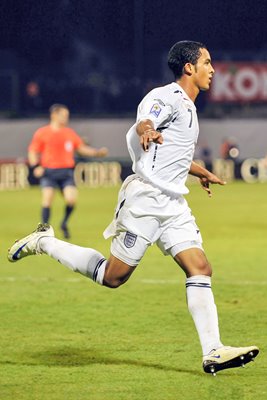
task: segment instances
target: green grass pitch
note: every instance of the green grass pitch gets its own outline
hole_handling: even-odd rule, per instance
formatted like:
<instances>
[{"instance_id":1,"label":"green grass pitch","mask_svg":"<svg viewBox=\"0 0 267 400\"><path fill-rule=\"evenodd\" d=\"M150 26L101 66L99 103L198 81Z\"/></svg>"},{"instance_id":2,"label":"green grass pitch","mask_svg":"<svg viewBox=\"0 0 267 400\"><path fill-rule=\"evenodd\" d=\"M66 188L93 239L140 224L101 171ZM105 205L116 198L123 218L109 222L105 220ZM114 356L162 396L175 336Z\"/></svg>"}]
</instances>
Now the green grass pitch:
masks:
<instances>
[{"instance_id":1,"label":"green grass pitch","mask_svg":"<svg viewBox=\"0 0 267 400\"><path fill-rule=\"evenodd\" d=\"M169 257L164 257L154 245L149 249L135 273L123 287L113 290L98 286L88 279L72 272L46 256L30 257L14 264L8 263L6 253L8 246L16 239L34 230L39 218L40 188L0 193L0 304L0 400L70 400L164 400L173 399L194 400L219 399L262 400L267 399L266 377L267 373L266 341L267 305L267 184L228 183L225 187L213 187L213 196L211 200L198 185L191 185L187 199L200 226L206 252L213 267L213 289L219 313L222 340L225 344L238 346L254 344L259 345L261 352L255 361L244 368L221 371L215 378L202 372L201 351L197 335L186 305L183 273ZM79 203L70 223L72 242L97 249L108 257L110 243L102 238L102 232L111 219L116 202L118 188L84 189L80 190ZM62 200L58 194L55 200L51 222L60 238L59 223L62 211Z\"/></svg>"}]
</instances>

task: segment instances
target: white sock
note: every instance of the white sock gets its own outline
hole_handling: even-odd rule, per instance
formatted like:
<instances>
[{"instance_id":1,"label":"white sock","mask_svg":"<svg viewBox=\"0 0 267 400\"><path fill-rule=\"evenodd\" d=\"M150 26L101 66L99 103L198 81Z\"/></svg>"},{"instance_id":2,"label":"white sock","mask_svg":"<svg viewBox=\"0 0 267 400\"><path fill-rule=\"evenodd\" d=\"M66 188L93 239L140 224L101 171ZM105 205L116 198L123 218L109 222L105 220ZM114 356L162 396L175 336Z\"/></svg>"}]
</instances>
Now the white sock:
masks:
<instances>
[{"instance_id":1,"label":"white sock","mask_svg":"<svg viewBox=\"0 0 267 400\"><path fill-rule=\"evenodd\" d=\"M102 285L107 261L103 255L95 250L90 248L86 248L71 244L67 242L57 239L53 237L43 237L38 241L38 245L41 251L47 254L72 270L88 277Z\"/></svg>"},{"instance_id":2,"label":"white sock","mask_svg":"<svg viewBox=\"0 0 267 400\"><path fill-rule=\"evenodd\" d=\"M212 350L223 346L220 339L217 310L214 299L211 287L211 278L207 276L198 275L186 279L186 288L188 308L191 314L195 324L199 337L202 348L203 355L207 354Z\"/></svg>"}]
</instances>

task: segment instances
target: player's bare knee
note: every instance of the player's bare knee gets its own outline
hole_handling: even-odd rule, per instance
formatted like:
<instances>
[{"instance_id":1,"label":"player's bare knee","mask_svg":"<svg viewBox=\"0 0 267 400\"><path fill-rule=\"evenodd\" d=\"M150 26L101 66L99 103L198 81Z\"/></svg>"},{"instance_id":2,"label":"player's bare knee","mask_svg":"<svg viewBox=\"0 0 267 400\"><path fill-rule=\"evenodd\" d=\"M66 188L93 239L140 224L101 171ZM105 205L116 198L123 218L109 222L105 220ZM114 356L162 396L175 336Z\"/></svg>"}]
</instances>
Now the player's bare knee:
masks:
<instances>
[{"instance_id":1,"label":"player's bare knee","mask_svg":"<svg viewBox=\"0 0 267 400\"><path fill-rule=\"evenodd\" d=\"M200 275L210 276L212 275L212 271L211 264L205 259L200 259L198 263L197 268L199 272L197 273Z\"/></svg>"}]
</instances>

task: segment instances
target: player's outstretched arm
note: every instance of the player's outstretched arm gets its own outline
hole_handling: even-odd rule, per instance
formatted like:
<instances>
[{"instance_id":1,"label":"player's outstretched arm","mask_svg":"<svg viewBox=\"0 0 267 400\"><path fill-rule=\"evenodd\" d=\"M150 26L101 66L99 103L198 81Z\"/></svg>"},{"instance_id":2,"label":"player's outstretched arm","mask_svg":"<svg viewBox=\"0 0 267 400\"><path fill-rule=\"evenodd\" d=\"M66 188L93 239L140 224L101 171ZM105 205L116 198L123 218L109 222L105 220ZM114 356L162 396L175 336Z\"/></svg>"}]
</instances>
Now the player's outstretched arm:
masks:
<instances>
[{"instance_id":1,"label":"player's outstretched arm","mask_svg":"<svg viewBox=\"0 0 267 400\"><path fill-rule=\"evenodd\" d=\"M154 129L154 125L152 121L148 119L141 121L137 124L136 129L138 135L139 135L140 139L140 143L144 150L144 151L148 151L150 142L154 142L160 144L164 143L163 142L163 138L160 132L159 132Z\"/></svg>"},{"instance_id":2,"label":"player's outstretched arm","mask_svg":"<svg viewBox=\"0 0 267 400\"><path fill-rule=\"evenodd\" d=\"M214 184L224 185L227 183L226 182L222 180L214 174L209 171L205 168L199 165L193 161L189 172L190 174L199 178L200 179L200 183L203 189L207 192L209 197L211 197L212 193L209 186L211 184L209 183Z\"/></svg>"}]
</instances>

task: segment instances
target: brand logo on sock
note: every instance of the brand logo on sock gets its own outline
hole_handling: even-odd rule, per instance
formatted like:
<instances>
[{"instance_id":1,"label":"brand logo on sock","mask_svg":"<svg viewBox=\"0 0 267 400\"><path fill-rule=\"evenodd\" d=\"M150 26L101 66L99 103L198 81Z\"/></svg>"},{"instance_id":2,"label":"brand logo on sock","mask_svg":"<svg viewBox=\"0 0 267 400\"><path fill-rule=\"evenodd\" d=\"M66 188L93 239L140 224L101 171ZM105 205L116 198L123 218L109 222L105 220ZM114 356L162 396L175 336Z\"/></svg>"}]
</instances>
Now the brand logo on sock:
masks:
<instances>
[{"instance_id":1,"label":"brand logo on sock","mask_svg":"<svg viewBox=\"0 0 267 400\"><path fill-rule=\"evenodd\" d=\"M137 235L127 231L125 235L124 241L124 245L128 248L132 248L135 244L136 243Z\"/></svg>"}]
</instances>

